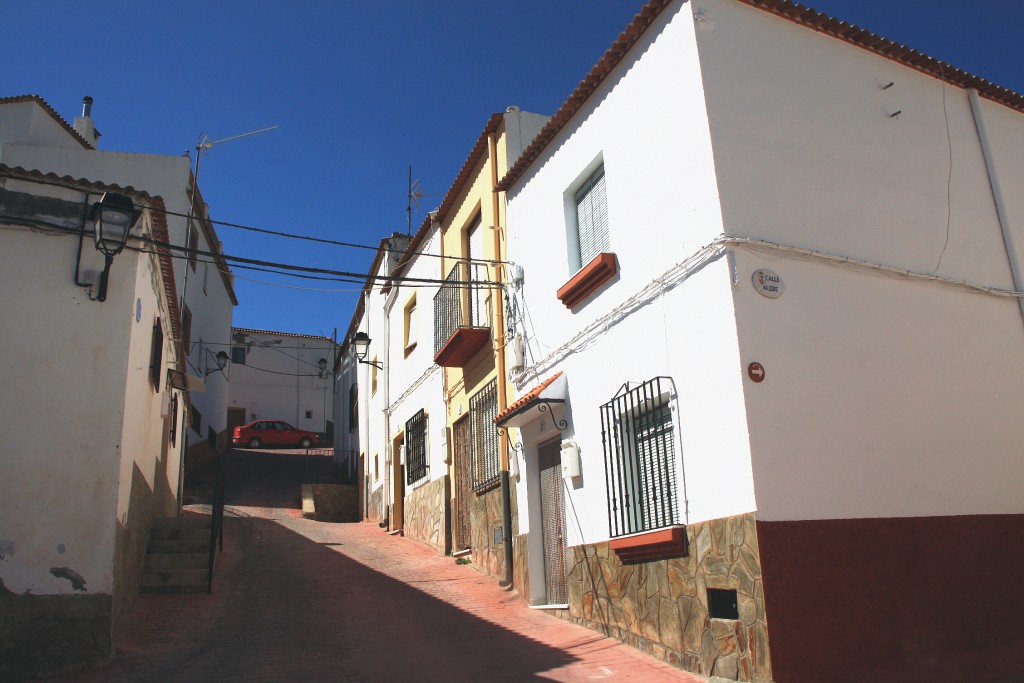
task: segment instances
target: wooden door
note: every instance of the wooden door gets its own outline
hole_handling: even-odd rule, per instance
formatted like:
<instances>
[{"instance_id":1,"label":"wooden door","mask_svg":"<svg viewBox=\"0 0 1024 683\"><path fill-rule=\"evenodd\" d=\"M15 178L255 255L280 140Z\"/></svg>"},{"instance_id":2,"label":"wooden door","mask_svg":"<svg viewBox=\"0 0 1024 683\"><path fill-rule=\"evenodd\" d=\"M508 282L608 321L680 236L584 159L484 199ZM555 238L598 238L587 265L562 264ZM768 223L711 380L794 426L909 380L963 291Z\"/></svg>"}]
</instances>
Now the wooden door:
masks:
<instances>
[{"instance_id":1,"label":"wooden door","mask_svg":"<svg viewBox=\"0 0 1024 683\"><path fill-rule=\"evenodd\" d=\"M556 440L543 444L539 448L539 455L541 502L541 521L544 556L544 571L546 598L547 604L564 604L568 603L566 575L566 538L564 487L561 471L560 442Z\"/></svg>"},{"instance_id":2,"label":"wooden door","mask_svg":"<svg viewBox=\"0 0 1024 683\"><path fill-rule=\"evenodd\" d=\"M472 539L470 505L472 493L472 457L469 420L467 415L453 426L454 487L453 540L453 547L455 551L470 548Z\"/></svg>"}]
</instances>

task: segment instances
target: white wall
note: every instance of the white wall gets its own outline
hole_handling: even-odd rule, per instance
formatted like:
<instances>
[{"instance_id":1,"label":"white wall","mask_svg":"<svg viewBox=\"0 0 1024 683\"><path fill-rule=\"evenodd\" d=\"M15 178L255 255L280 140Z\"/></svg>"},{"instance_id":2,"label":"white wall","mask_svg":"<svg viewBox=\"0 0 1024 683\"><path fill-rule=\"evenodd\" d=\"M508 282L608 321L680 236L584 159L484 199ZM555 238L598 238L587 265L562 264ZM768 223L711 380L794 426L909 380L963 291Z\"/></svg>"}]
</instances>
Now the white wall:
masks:
<instances>
[{"instance_id":1,"label":"white wall","mask_svg":"<svg viewBox=\"0 0 1024 683\"><path fill-rule=\"evenodd\" d=\"M935 282L912 281L846 265L830 265L781 252L737 249L737 314L743 362L759 361L766 367L766 382L746 385L759 518L769 520L1014 513L1024 510L1024 471L1020 459L1024 333L1017 303ZM965 91L860 49L739 3L715 0L702 3L707 20L697 30L726 231L993 287L1013 288L976 130ZM1021 158L1024 116L992 102L982 102L1019 251L1024 250L1024 163ZM783 298L763 299L749 286L752 271L763 266L778 272L786 284Z\"/></svg>"},{"instance_id":2,"label":"white wall","mask_svg":"<svg viewBox=\"0 0 1024 683\"><path fill-rule=\"evenodd\" d=\"M333 414L333 378L329 373L333 366L334 344L329 338L235 328L235 335L244 335L244 343L234 342L234 346L245 346L247 350L245 364L230 363L226 372L230 380L230 406L236 408L246 408L245 423L260 419L283 420L300 429L321 433L325 432L326 422ZM321 358L328 360L327 373L321 378L318 363ZM306 418L307 411L313 414Z\"/></svg>"},{"instance_id":3,"label":"white wall","mask_svg":"<svg viewBox=\"0 0 1024 683\"><path fill-rule=\"evenodd\" d=\"M73 149L84 150L80 141L75 138L37 103L28 101L0 105L0 145L10 143L48 147L64 147Z\"/></svg>"},{"instance_id":4,"label":"white wall","mask_svg":"<svg viewBox=\"0 0 1024 683\"><path fill-rule=\"evenodd\" d=\"M136 462L151 488L155 482L155 460L164 445L159 396L148 385L151 317L167 305L160 301L162 285L154 262L128 249L113 259L106 302L90 301L87 289L73 284L78 238L73 235L43 234L0 222L0 283L6 295L0 301L4 348L10 362L0 364L0 418L4 437L0 445L0 495L4 512L0 527L0 547L4 548L0 577L7 591L40 595L81 593L68 580L54 576L50 568L65 567L81 576L87 593L112 593L115 530L127 509L132 464ZM100 195L7 179L5 189L89 204ZM84 268L102 269L102 258L88 240L81 253ZM140 301L144 315L140 324L135 322L136 301ZM170 345L165 350L165 368L172 359ZM176 469L172 469L170 485L176 488Z\"/></svg>"},{"instance_id":5,"label":"white wall","mask_svg":"<svg viewBox=\"0 0 1024 683\"><path fill-rule=\"evenodd\" d=\"M689 4L666 12L508 194L509 259L524 266L525 278L516 325L528 337L528 372L518 381L520 395L560 369L568 376L568 429L561 435L580 444L584 475L567 488L567 517L570 544L605 540L609 534L599 407L613 398L624 382L642 383L656 376L672 376L679 393L675 421L689 501L690 523L747 512L755 508L728 268L724 258L705 264L672 290L643 298L622 315L613 313L675 265L683 262L723 232ZM563 194L602 156L606 171L611 248L619 262L619 277L572 312L556 300L555 292L574 274L567 267ZM549 418L524 427L526 485L518 488L520 510L536 505L536 446L551 435ZM601 320L598 330L573 343L576 333ZM520 531L528 531L532 521L520 515ZM539 512L530 509L535 524Z\"/></svg>"},{"instance_id":6,"label":"white wall","mask_svg":"<svg viewBox=\"0 0 1024 683\"><path fill-rule=\"evenodd\" d=\"M163 198L167 211L188 215L190 208L189 188L191 161L188 157L87 150L76 144L75 148L13 144L0 145L0 162L14 166L134 188ZM182 292L193 317L187 369L188 374L203 377L211 357L205 350L210 349L214 355L229 343L233 306L230 294L213 264L205 265L199 256L195 272L190 269L185 258L173 258L175 278L180 300ZM209 375L204 392L190 391L190 400L202 416L201 434L190 430L189 442L193 444L206 438L208 426L221 433L225 427L229 385L218 376ZM170 243L184 247L187 243L187 218L167 214ZM215 251L201 228L198 247L201 251Z\"/></svg>"},{"instance_id":7,"label":"white wall","mask_svg":"<svg viewBox=\"0 0 1024 683\"><path fill-rule=\"evenodd\" d=\"M427 416L426 431L428 472L426 477L406 486L406 495L431 481L442 478L447 472L445 444L443 438L446 421L442 370L433 362L433 298L437 291L436 287L414 285L394 287L390 296L389 322L390 338L388 379L390 383L391 436L395 436L405 430L405 423L422 409ZM404 277L441 279L441 259L430 256L416 256L405 270ZM412 296L416 296L416 310L412 322L415 329L415 345L405 346L405 310ZM431 234L416 250L426 254L440 254L440 235L433 229ZM371 433L371 444L375 442Z\"/></svg>"}]
</instances>

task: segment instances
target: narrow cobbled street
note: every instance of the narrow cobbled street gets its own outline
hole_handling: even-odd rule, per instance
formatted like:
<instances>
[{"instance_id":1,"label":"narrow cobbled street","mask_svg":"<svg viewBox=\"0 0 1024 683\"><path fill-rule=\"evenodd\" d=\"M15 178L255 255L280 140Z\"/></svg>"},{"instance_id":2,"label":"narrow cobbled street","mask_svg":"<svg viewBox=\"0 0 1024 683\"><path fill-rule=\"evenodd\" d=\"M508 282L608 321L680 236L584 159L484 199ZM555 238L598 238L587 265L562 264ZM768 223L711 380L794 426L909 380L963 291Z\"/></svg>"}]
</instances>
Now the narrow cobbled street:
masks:
<instances>
[{"instance_id":1,"label":"narrow cobbled street","mask_svg":"<svg viewBox=\"0 0 1024 683\"><path fill-rule=\"evenodd\" d=\"M80 682L143 681L680 681L694 683L703 680L670 667L616 641L528 607L522 596L500 589L496 580L412 540L388 535L373 523L326 523L301 518L300 483L325 477L330 459L296 452L236 450L227 455L227 501L223 552L217 568L213 594L139 595L117 639L115 659L99 668L55 680ZM185 508L188 515L205 512L202 486L196 487L196 503Z\"/></svg>"}]
</instances>

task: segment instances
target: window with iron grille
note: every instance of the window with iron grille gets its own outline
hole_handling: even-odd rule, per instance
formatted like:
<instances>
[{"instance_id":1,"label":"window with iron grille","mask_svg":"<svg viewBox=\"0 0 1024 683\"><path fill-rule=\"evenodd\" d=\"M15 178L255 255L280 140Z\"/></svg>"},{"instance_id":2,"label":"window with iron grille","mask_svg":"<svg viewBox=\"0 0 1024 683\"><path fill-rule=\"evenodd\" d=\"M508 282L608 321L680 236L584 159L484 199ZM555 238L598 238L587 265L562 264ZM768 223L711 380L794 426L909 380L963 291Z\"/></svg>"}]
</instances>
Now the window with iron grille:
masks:
<instances>
[{"instance_id":1,"label":"window with iron grille","mask_svg":"<svg viewBox=\"0 0 1024 683\"><path fill-rule=\"evenodd\" d=\"M231 353L231 363L234 365L246 365L247 347L243 345L232 346Z\"/></svg>"},{"instance_id":2,"label":"window with iron grille","mask_svg":"<svg viewBox=\"0 0 1024 683\"><path fill-rule=\"evenodd\" d=\"M421 409L411 419L406 422L405 430L406 440L406 457L407 483L411 484L427 476L429 467L427 461L426 438L426 426L427 420L425 412Z\"/></svg>"},{"instance_id":3,"label":"window with iron grille","mask_svg":"<svg viewBox=\"0 0 1024 683\"><path fill-rule=\"evenodd\" d=\"M500 474L498 446L498 433L494 423L497 413L497 380L492 380L486 387L470 398L470 417L472 456L473 490L478 491L484 490L498 482Z\"/></svg>"},{"instance_id":4,"label":"window with iron grille","mask_svg":"<svg viewBox=\"0 0 1024 683\"><path fill-rule=\"evenodd\" d=\"M679 503L674 428L671 406L671 378L657 377L631 390L626 385L615 398L601 407L602 433L609 504L610 536L615 537L682 524L682 511Z\"/></svg>"},{"instance_id":5,"label":"window with iron grille","mask_svg":"<svg viewBox=\"0 0 1024 683\"><path fill-rule=\"evenodd\" d=\"M160 392L162 388L161 383L163 372L162 356L164 343L164 337L161 319L157 318L152 330L151 345L150 376L151 383L155 392Z\"/></svg>"},{"instance_id":6,"label":"window with iron grille","mask_svg":"<svg viewBox=\"0 0 1024 683\"><path fill-rule=\"evenodd\" d=\"M349 431L350 433L356 430L358 426L358 385L354 382L350 387L348 396L349 404Z\"/></svg>"}]
</instances>

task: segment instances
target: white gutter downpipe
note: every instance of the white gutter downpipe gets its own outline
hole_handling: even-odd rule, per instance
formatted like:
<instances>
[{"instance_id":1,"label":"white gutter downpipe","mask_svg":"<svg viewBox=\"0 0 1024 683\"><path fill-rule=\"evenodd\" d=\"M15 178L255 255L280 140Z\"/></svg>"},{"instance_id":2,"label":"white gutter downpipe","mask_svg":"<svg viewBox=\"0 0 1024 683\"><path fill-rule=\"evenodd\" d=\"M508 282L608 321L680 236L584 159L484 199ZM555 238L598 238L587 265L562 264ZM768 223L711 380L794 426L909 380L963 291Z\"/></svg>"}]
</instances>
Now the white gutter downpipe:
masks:
<instances>
[{"instance_id":1,"label":"white gutter downpipe","mask_svg":"<svg viewBox=\"0 0 1024 683\"><path fill-rule=\"evenodd\" d=\"M1013 236L1006 211L1001 187L982 114L980 98L977 89L969 88L967 92L985 163L991 191L995 206L1014 287L1017 292L1024 291L1024 279L1022 275L1020 265L1017 260L1017 252L1014 245ZM1024 298L1017 297L1017 301L1021 314L1022 324L1024 324Z\"/></svg>"}]
</instances>

